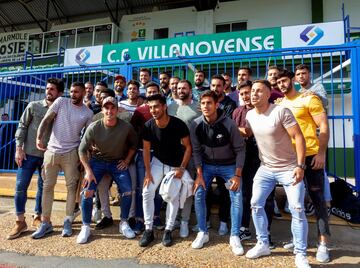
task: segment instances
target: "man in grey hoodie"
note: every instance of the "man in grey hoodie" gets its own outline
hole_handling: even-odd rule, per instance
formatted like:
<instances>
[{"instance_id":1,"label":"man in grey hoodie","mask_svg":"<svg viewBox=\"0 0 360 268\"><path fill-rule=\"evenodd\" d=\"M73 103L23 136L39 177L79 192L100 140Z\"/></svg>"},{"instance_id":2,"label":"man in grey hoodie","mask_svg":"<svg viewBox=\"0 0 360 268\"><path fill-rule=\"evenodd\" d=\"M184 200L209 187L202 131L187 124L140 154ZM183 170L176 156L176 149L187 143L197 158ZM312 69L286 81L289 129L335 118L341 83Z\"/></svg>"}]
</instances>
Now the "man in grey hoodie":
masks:
<instances>
[{"instance_id":1,"label":"man in grey hoodie","mask_svg":"<svg viewBox=\"0 0 360 268\"><path fill-rule=\"evenodd\" d=\"M232 251L235 255L242 255L244 252L239 236L241 224L242 210L241 173L245 157L245 144L243 139L240 134L234 121L224 115L222 111L218 109L218 97L214 91L205 91L200 97L200 107L203 115L194 120L191 127L191 140L193 147L193 153L195 164L197 171L197 177L194 184L195 192L195 209L199 231L197 236L192 245L193 248L202 248L204 244L209 241L209 236L206 224L206 205L205 201L207 189L209 188L214 177L217 176L224 179L229 190L231 202L231 229L230 244Z\"/></svg>"}]
</instances>

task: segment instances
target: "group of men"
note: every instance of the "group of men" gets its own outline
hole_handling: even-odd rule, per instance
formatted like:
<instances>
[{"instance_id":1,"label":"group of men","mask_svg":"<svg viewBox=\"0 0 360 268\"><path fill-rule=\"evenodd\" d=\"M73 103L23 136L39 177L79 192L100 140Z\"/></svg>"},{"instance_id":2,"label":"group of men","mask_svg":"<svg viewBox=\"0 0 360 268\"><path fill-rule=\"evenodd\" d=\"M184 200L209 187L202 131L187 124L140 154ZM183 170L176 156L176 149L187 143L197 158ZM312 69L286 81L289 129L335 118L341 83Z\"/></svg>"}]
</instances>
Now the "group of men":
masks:
<instances>
[{"instance_id":1,"label":"group of men","mask_svg":"<svg viewBox=\"0 0 360 268\"><path fill-rule=\"evenodd\" d=\"M15 198L16 222L7 239L14 239L28 229L24 216L28 185L35 170L39 170L39 180L43 181L42 197L38 198L36 213L32 224L38 228L31 236L35 239L41 238L53 231L51 212L54 195L54 189L59 171L63 169L67 188L66 213L63 226L62 237L72 236L72 223L81 208L83 224L76 243L86 243L90 237L94 195L98 201L96 207L105 216L97 219L96 229L106 228L114 223L109 207L109 188L115 180L121 201L119 232L129 239L141 234L139 245L146 248L154 239L154 228L164 229L160 219L161 196L167 203L165 229L162 240L163 246L171 246L173 242L172 231L180 226L180 237L187 237L189 233L189 222L193 201L195 207L197 235L191 246L195 249L201 248L209 241L208 218L211 203L207 197L211 191L214 178L221 189L219 234L224 235L228 232L227 221L231 222L229 244L234 255L244 255L241 241L252 238L249 229L251 214L256 230L257 244L245 254L248 259L271 254L270 226L274 204L274 189L277 183L284 186L292 218L291 226L293 249L296 267L310 267L306 257L308 228L304 207L305 187L315 208L319 238L316 257L319 262L329 262L328 239L330 235L324 185L326 151L329 134L326 112L326 92L320 84L312 85L310 71L307 65L300 65L295 68L295 73L272 66L268 68L268 80L263 79L251 81L251 68L239 67L237 86L232 87L231 75L227 73L212 75L207 88L205 71L196 71L194 76L195 88L190 81L170 76L165 72L159 74L159 85L151 80L150 69L141 69L138 75L140 82L133 80L127 81L121 74L115 77L114 90L109 89L105 82L91 83L73 82L70 88L70 98L62 97L64 86L63 80L53 78L47 80L45 100L31 102L22 115L16 135L16 161L18 168ZM300 85L302 90L297 91L294 86L295 79ZM130 225L130 218L135 219L135 223Z\"/></svg>"}]
</instances>

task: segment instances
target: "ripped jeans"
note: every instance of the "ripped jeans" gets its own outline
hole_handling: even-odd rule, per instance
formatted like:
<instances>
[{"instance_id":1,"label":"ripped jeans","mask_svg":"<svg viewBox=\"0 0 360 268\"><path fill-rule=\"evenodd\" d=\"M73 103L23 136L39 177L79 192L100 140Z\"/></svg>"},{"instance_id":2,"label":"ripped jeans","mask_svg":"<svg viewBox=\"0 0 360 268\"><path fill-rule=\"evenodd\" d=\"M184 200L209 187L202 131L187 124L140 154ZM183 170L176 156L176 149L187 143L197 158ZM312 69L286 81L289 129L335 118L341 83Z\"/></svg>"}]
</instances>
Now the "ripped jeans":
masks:
<instances>
[{"instance_id":1,"label":"ripped jeans","mask_svg":"<svg viewBox=\"0 0 360 268\"><path fill-rule=\"evenodd\" d=\"M84 190L96 192L97 186L100 182L105 174L112 176L117 185L120 194L122 198L121 201L121 220L127 220L128 218L132 200L132 187L131 178L128 169L124 170L118 170L117 165L118 161L114 161L110 162L96 159L92 158L89 162L91 168L96 179L97 184L93 182ZM93 195L86 198L85 199L84 192L81 197L82 199L81 203L82 211L82 219L84 225L90 225L91 221L91 216L93 205Z\"/></svg>"},{"instance_id":2,"label":"ripped jeans","mask_svg":"<svg viewBox=\"0 0 360 268\"><path fill-rule=\"evenodd\" d=\"M268 222L264 208L265 204L267 198L274 188L277 182L282 184L286 193L292 217L291 226L291 230L294 241L294 254L300 253L306 256L308 229L308 225L304 210L304 201L305 189L303 181L292 187L293 179L293 169L286 171L280 171L274 172L264 166L260 166L254 178L253 189L253 195L251 200L252 214L254 225L256 229L257 240L268 244Z\"/></svg>"}]
</instances>

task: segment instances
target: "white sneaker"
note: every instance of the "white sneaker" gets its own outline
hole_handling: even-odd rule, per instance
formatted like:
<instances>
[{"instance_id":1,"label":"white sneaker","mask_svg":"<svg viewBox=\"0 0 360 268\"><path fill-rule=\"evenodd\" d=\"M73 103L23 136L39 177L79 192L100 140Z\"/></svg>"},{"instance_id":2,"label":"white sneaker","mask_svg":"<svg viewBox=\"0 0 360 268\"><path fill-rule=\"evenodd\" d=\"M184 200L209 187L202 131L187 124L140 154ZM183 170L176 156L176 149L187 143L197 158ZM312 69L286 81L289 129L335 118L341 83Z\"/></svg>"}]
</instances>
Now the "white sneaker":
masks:
<instances>
[{"instance_id":1,"label":"white sneaker","mask_svg":"<svg viewBox=\"0 0 360 268\"><path fill-rule=\"evenodd\" d=\"M189 232L188 223L189 222L181 221L180 227L180 231L179 234L181 238L185 238L189 236Z\"/></svg>"},{"instance_id":2,"label":"white sneaker","mask_svg":"<svg viewBox=\"0 0 360 268\"><path fill-rule=\"evenodd\" d=\"M94 207L92 211L92 218L95 223L99 223L100 222L102 218L102 214L101 210L95 207Z\"/></svg>"},{"instance_id":3,"label":"white sneaker","mask_svg":"<svg viewBox=\"0 0 360 268\"><path fill-rule=\"evenodd\" d=\"M192 242L192 248L197 249L198 249L202 248L205 243L209 242L209 234L207 233L202 232L198 232L196 239Z\"/></svg>"},{"instance_id":4,"label":"white sneaker","mask_svg":"<svg viewBox=\"0 0 360 268\"><path fill-rule=\"evenodd\" d=\"M269 250L269 245L264 243L260 241L258 241L256 245L246 253L246 257L252 259L259 258L257 257L269 255L271 254L270 248Z\"/></svg>"},{"instance_id":5,"label":"white sneaker","mask_svg":"<svg viewBox=\"0 0 360 268\"><path fill-rule=\"evenodd\" d=\"M121 235L122 233L125 237L130 239L135 237L136 236L135 233L130 227L127 221L122 221L121 223L120 221L119 227L119 231Z\"/></svg>"},{"instance_id":6,"label":"white sneaker","mask_svg":"<svg viewBox=\"0 0 360 268\"><path fill-rule=\"evenodd\" d=\"M220 221L219 229L218 230L218 234L221 236L223 236L227 234L228 233L228 229L227 224L228 223Z\"/></svg>"},{"instance_id":7,"label":"white sneaker","mask_svg":"<svg viewBox=\"0 0 360 268\"><path fill-rule=\"evenodd\" d=\"M83 244L87 242L90 235L90 226L88 225L83 225L81 228L81 230L78 236L77 237L76 242L79 244Z\"/></svg>"},{"instance_id":8,"label":"white sneaker","mask_svg":"<svg viewBox=\"0 0 360 268\"><path fill-rule=\"evenodd\" d=\"M306 257L306 256L303 255L299 253L297 254L296 255L295 260L295 264L297 268L309 268L312 266L310 266L308 261Z\"/></svg>"},{"instance_id":9,"label":"white sneaker","mask_svg":"<svg viewBox=\"0 0 360 268\"><path fill-rule=\"evenodd\" d=\"M244 250L241 244L240 238L239 237L235 235L236 236L230 236L230 245L232 249L232 251L235 255L239 256L244 254Z\"/></svg>"},{"instance_id":10,"label":"white sneaker","mask_svg":"<svg viewBox=\"0 0 360 268\"><path fill-rule=\"evenodd\" d=\"M292 240L290 240L290 241L284 244L283 248L288 250L293 251L294 247L294 244Z\"/></svg>"},{"instance_id":11,"label":"white sneaker","mask_svg":"<svg viewBox=\"0 0 360 268\"><path fill-rule=\"evenodd\" d=\"M326 245L325 243L320 243L320 245L318 247L316 255L316 260L320 262L321 263L326 263L330 261L329 250Z\"/></svg>"}]
</instances>

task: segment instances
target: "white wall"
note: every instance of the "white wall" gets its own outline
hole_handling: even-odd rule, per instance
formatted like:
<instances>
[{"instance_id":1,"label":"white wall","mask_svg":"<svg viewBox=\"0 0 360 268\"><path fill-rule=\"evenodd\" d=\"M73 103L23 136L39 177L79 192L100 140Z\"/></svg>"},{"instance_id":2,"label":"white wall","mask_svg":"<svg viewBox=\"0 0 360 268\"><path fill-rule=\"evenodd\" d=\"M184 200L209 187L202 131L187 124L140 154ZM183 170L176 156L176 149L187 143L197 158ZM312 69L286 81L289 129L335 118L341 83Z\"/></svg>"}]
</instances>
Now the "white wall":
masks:
<instances>
[{"instance_id":1,"label":"white wall","mask_svg":"<svg viewBox=\"0 0 360 268\"><path fill-rule=\"evenodd\" d=\"M149 13L138 14L130 15L124 15L121 20L120 24L120 28L122 41L127 42L131 40L131 35L134 30L136 32L140 29L146 28L146 33L145 40L152 40L153 38L154 29L165 28L169 28L169 38L174 37L174 34L179 32L194 31L197 35L199 30L203 30L203 26L198 28L198 21L201 16L200 12L196 12L196 9L193 7L186 7L188 8L175 9L163 11L157 11Z\"/></svg>"},{"instance_id":2,"label":"white wall","mask_svg":"<svg viewBox=\"0 0 360 268\"><path fill-rule=\"evenodd\" d=\"M344 3L345 7L345 15L349 15L350 17L350 26L356 27L360 27L360 1L358 0L323 0L324 6L323 5L324 17L324 21L331 21L342 20L342 3Z\"/></svg>"},{"instance_id":3,"label":"white wall","mask_svg":"<svg viewBox=\"0 0 360 268\"><path fill-rule=\"evenodd\" d=\"M214 16L214 23L217 24L226 22L243 21L247 21L248 29L265 28L293 25L306 24L311 23L311 0L265 0L243 0L237 1L220 3L219 8L215 9Z\"/></svg>"},{"instance_id":4,"label":"white wall","mask_svg":"<svg viewBox=\"0 0 360 268\"><path fill-rule=\"evenodd\" d=\"M124 15L120 23L121 41L126 42L130 41L132 32L136 32L142 28L146 28L146 35L145 40L152 40L154 29L169 27L169 38L174 37L174 33L180 32L193 31L197 34L204 34L213 33L215 29L214 24L242 21L247 21L248 29L265 28L292 25L306 24L311 23L311 0L289 0L285 1L281 0L240 0L242 1L225 2L219 3L219 6L213 10L209 10L197 12L195 7L191 7L161 11L157 11L150 13L137 14L131 15Z\"/></svg>"},{"instance_id":5,"label":"white wall","mask_svg":"<svg viewBox=\"0 0 360 268\"><path fill-rule=\"evenodd\" d=\"M175 33L182 32L193 31L197 34L204 34L213 33L215 29L215 24L243 21L247 21L247 25L248 29L264 28L285 26L307 24L311 23L311 0L240 0L229 2L220 2L216 9L197 12L195 7L190 7L146 13L123 16L120 23L120 42L129 42L133 31L138 32L139 29L146 29L146 33L145 40L152 40L154 29L163 28L169 28L169 38L173 38ZM360 26L360 0L323 0L324 16L324 22L334 21L342 19L341 4L345 2L345 13L350 15L351 26ZM54 25L51 30L65 29L104 23L109 23L110 19L108 17L95 20L59 25Z\"/></svg>"}]
</instances>

